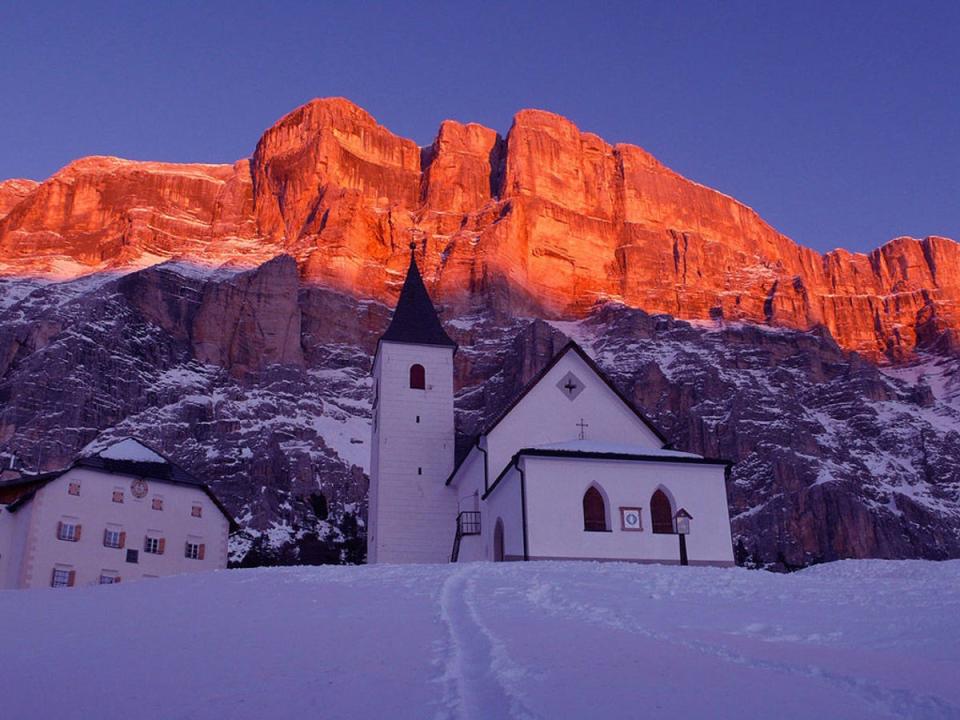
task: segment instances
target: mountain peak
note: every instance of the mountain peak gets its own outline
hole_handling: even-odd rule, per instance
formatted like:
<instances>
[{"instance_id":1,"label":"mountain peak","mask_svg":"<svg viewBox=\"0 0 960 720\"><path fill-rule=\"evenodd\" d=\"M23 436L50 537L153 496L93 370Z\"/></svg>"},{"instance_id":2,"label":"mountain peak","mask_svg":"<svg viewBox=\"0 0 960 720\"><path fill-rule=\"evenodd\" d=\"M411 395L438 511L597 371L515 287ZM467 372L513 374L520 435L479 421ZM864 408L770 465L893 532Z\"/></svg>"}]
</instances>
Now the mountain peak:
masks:
<instances>
[{"instance_id":1,"label":"mountain peak","mask_svg":"<svg viewBox=\"0 0 960 720\"><path fill-rule=\"evenodd\" d=\"M682 177L636 145L611 144L560 115L536 108L518 111L506 139L482 125L444 120L431 147L424 148L391 132L348 98L316 98L285 115L263 134L251 159L231 165L148 163L108 157L82 158L40 185L10 181L0 184L0 273L42 273L61 257L84 271L121 268L177 257L206 257L242 261L284 252L296 257L302 281L388 302L395 300L411 230L424 236L421 269L438 298L455 306L495 305L508 311L576 319L605 299L684 318L746 320L805 329L825 325L844 347L878 358L899 359L960 330L960 283L960 248L947 239L896 239L869 255L837 252L823 256L778 233L754 211L727 195Z\"/></svg>"}]
</instances>

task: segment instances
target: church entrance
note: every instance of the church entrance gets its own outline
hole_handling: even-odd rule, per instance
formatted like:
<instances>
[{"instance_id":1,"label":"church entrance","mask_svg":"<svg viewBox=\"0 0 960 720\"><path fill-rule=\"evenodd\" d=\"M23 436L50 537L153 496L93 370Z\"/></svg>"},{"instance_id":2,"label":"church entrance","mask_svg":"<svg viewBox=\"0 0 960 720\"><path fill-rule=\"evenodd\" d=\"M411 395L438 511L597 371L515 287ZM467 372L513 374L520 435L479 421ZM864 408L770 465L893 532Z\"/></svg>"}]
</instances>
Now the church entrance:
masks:
<instances>
[{"instance_id":1,"label":"church entrance","mask_svg":"<svg viewBox=\"0 0 960 720\"><path fill-rule=\"evenodd\" d=\"M495 526L494 535L494 561L499 562L504 561L504 532L502 520L498 518Z\"/></svg>"}]
</instances>

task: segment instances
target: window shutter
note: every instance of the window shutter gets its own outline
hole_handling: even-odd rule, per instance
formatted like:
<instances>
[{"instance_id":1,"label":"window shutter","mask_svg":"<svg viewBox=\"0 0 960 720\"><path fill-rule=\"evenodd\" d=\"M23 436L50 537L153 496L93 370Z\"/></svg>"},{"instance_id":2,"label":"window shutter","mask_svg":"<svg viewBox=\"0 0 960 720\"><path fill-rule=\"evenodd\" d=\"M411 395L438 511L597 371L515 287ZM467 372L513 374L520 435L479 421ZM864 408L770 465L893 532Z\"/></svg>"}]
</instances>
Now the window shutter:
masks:
<instances>
[{"instance_id":1,"label":"window shutter","mask_svg":"<svg viewBox=\"0 0 960 720\"><path fill-rule=\"evenodd\" d=\"M118 574L116 577L115 575L114 583L119 583L121 582L121 578Z\"/></svg>"},{"instance_id":2,"label":"window shutter","mask_svg":"<svg viewBox=\"0 0 960 720\"><path fill-rule=\"evenodd\" d=\"M68 584L67 582L68 587L72 587L75 585L76 571L71 569L68 576Z\"/></svg>"},{"instance_id":3,"label":"window shutter","mask_svg":"<svg viewBox=\"0 0 960 720\"><path fill-rule=\"evenodd\" d=\"M122 549L125 547L125 543L126 535L125 531L121 531L119 535L119 548Z\"/></svg>"},{"instance_id":4,"label":"window shutter","mask_svg":"<svg viewBox=\"0 0 960 720\"><path fill-rule=\"evenodd\" d=\"M80 540L81 536L81 532L82 526L79 524L75 526L74 541L76 542Z\"/></svg>"},{"instance_id":5,"label":"window shutter","mask_svg":"<svg viewBox=\"0 0 960 720\"><path fill-rule=\"evenodd\" d=\"M108 542L108 529L105 528L103 535L103 544L105 547L109 547Z\"/></svg>"},{"instance_id":6,"label":"window shutter","mask_svg":"<svg viewBox=\"0 0 960 720\"><path fill-rule=\"evenodd\" d=\"M190 546L189 542L185 542L184 549L184 557L189 558L189 546Z\"/></svg>"},{"instance_id":7,"label":"window shutter","mask_svg":"<svg viewBox=\"0 0 960 720\"><path fill-rule=\"evenodd\" d=\"M201 543L199 546L198 557L199 560L203 560L205 555L205 544Z\"/></svg>"},{"instance_id":8,"label":"window shutter","mask_svg":"<svg viewBox=\"0 0 960 720\"><path fill-rule=\"evenodd\" d=\"M165 545L165 541L164 537L159 539L158 550L158 554L164 554Z\"/></svg>"},{"instance_id":9,"label":"window shutter","mask_svg":"<svg viewBox=\"0 0 960 720\"><path fill-rule=\"evenodd\" d=\"M145 536L143 544L143 548L144 552L147 552L148 550L149 537Z\"/></svg>"},{"instance_id":10,"label":"window shutter","mask_svg":"<svg viewBox=\"0 0 960 720\"><path fill-rule=\"evenodd\" d=\"M62 534L62 529L63 525L62 521L58 521L57 525L56 538L61 539L63 535Z\"/></svg>"}]
</instances>

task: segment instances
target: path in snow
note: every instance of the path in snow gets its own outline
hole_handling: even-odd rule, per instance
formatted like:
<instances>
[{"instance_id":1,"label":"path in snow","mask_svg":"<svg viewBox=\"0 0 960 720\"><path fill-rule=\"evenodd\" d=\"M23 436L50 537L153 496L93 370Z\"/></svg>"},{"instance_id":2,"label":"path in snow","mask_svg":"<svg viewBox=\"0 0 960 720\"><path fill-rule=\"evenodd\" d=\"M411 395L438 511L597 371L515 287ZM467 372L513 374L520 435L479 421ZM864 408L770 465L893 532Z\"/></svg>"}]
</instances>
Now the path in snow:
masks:
<instances>
[{"instance_id":1,"label":"path in snow","mask_svg":"<svg viewBox=\"0 0 960 720\"><path fill-rule=\"evenodd\" d=\"M479 617L476 602L477 585L476 576L482 565L475 564L459 567L452 572L443 583L440 601L441 616L450 633L443 680L449 686L445 704L459 720L479 720L494 717L537 718L535 714L526 707L520 689L524 672L512 662L502 641L494 635ZM447 718L442 711L438 717Z\"/></svg>"},{"instance_id":2,"label":"path in snow","mask_svg":"<svg viewBox=\"0 0 960 720\"><path fill-rule=\"evenodd\" d=\"M960 719L960 562L849 561L815 567L787 576L747 570L580 563L479 564L460 566L323 567L225 571L102 587L0 592L0 662L5 670L0 715L3 720L114 718L216 720L259 720L290 717L473 720L477 718L729 718Z\"/></svg>"}]
</instances>

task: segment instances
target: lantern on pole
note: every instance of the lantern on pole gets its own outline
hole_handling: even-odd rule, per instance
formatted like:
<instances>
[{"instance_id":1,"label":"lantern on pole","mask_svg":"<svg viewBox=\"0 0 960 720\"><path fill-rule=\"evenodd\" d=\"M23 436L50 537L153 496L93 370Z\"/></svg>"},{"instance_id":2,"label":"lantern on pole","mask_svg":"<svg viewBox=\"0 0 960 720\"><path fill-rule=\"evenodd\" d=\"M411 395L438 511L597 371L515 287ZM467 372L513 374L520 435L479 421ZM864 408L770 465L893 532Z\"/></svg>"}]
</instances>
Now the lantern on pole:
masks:
<instances>
[{"instance_id":1,"label":"lantern on pole","mask_svg":"<svg viewBox=\"0 0 960 720\"><path fill-rule=\"evenodd\" d=\"M683 566L689 565L688 560L686 544L686 535L690 533L690 521L692 517L684 508L680 508L674 515L675 528L679 538L680 558L680 564Z\"/></svg>"}]
</instances>

